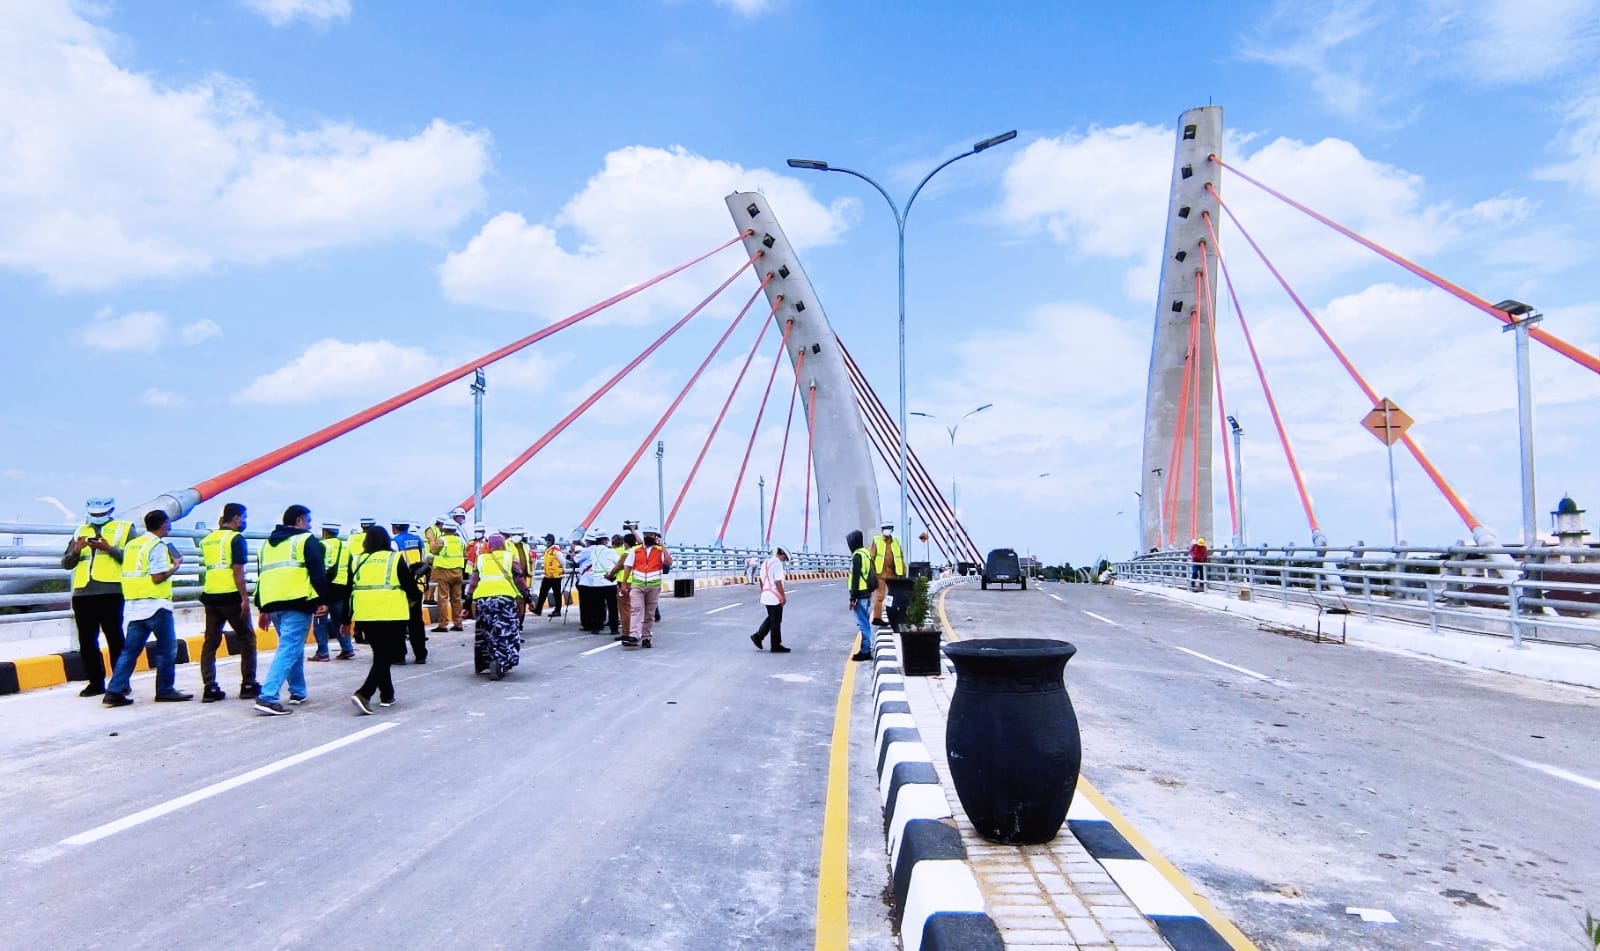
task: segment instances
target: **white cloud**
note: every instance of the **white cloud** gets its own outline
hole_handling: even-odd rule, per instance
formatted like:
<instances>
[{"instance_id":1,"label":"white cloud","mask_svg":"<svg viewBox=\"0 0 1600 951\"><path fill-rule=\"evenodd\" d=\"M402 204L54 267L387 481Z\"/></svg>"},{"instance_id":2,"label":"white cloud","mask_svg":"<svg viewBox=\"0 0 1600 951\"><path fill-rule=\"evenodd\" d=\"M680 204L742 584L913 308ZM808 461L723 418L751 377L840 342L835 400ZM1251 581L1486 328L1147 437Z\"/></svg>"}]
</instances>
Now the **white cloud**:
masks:
<instances>
[{"instance_id":1,"label":"white cloud","mask_svg":"<svg viewBox=\"0 0 1600 951\"><path fill-rule=\"evenodd\" d=\"M398 386L391 381L421 380L436 372L437 363L423 348L401 346L386 340L352 343L330 338L314 342L294 361L254 380L234 397L236 402L283 404L318 402L328 398L359 393L387 393Z\"/></svg>"},{"instance_id":2,"label":"white cloud","mask_svg":"<svg viewBox=\"0 0 1600 951\"><path fill-rule=\"evenodd\" d=\"M73 11L63 0L32 0L28 13L11 15L12 28L0 33L0 181L0 266L43 275L60 288L101 287L136 279L193 272L217 262L255 262L318 248L403 236L435 236L480 206L489 158L488 134L437 120L410 138L391 138L338 122L292 129L238 82L217 74L179 89L118 65L111 54L120 41Z\"/></svg>"},{"instance_id":3,"label":"white cloud","mask_svg":"<svg viewBox=\"0 0 1600 951\"><path fill-rule=\"evenodd\" d=\"M533 313L548 319L564 316L731 238L735 229L723 200L732 191L759 189L767 195L790 240L799 248L831 243L843 232L857 203L849 198L824 207L798 180L763 169L752 169L699 156L679 147L668 150L635 145L607 154L604 168L547 223L531 223L518 213L502 212L490 219L462 250L450 254L440 268L440 280L447 297L458 302ZM707 277L694 285L676 281L620 309L608 319L638 319L652 308L675 309L694 302L708 290ZM711 267L723 277L739 252L731 251Z\"/></svg>"},{"instance_id":4,"label":"white cloud","mask_svg":"<svg viewBox=\"0 0 1600 951\"><path fill-rule=\"evenodd\" d=\"M747 17L753 17L771 10L772 5L771 0L715 0L720 5Z\"/></svg>"},{"instance_id":5,"label":"white cloud","mask_svg":"<svg viewBox=\"0 0 1600 951\"><path fill-rule=\"evenodd\" d=\"M167 408L182 406L186 401L183 395L152 387L146 389L142 395L141 402L147 406Z\"/></svg>"},{"instance_id":6,"label":"white cloud","mask_svg":"<svg viewBox=\"0 0 1600 951\"><path fill-rule=\"evenodd\" d=\"M209 319L203 319L184 326L179 332L180 340L186 345L193 345L208 339L221 336L222 330L215 322Z\"/></svg>"},{"instance_id":7,"label":"white cloud","mask_svg":"<svg viewBox=\"0 0 1600 951\"><path fill-rule=\"evenodd\" d=\"M130 312L118 317L111 317L104 309L90 324L77 332L79 340L91 348L110 351L153 351L161 347L167 324L167 318L160 313L145 311Z\"/></svg>"},{"instance_id":8,"label":"white cloud","mask_svg":"<svg viewBox=\"0 0 1600 951\"><path fill-rule=\"evenodd\" d=\"M297 19L303 19L318 26L325 25L332 20L347 20L351 12L350 0L242 0L245 6L262 15L274 26L284 26Z\"/></svg>"},{"instance_id":9,"label":"white cloud","mask_svg":"<svg viewBox=\"0 0 1600 951\"><path fill-rule=\"evenodd\" d=\"M1566 156L1566 160L1544 168L1535 173L1537 178L1564 182L1593 198L1600 198L1600 93L1574 102L1567 108L1565 128L1555 144L1555 148Z\"/></svg>"}]
</instances>

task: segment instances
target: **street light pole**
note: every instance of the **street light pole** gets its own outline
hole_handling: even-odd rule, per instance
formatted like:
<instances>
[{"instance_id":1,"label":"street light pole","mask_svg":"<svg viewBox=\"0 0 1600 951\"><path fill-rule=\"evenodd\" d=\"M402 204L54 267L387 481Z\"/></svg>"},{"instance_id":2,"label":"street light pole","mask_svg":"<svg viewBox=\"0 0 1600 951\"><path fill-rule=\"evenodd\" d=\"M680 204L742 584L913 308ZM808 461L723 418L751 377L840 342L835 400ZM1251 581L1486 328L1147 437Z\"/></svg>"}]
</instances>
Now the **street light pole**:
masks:
<instances>
[{"instance_id":1,"label":"street light pole","mask_svg":"<svg viewBox=\"0 0 1600 951\"><path fill-rule=\"evenodd\" d=\"M1163 468L1156 468L1151 470L1156 477L1157 485L1157 499L1156 503L1158 515L1158 543L1157 548L1165 548L1167 544L1167 534L1164 522L1164 499Z\"/></svg>"},{"instance_id":2,"label":"street light pole","mask_svg":"<svg viewBox=\"0 0 1600 951\"><path fill-rule=\"evenodd\" d=\"M1515 334L1522 496L1523 546L1529 551L1538 543L1535 499L1532 400L1529 355L1529 332L1533 324L1542 320L1542 315L1529 305L1515 300L1506 300L1495 305L1496 309L1501 310L1514 320L1503 329Z\"/></svg>"},{"instance_id":3,"label":"street light pole","mask_svg":"<svg viewBox=\"0 0 1600 951\"><path fill-rule=\"evenodd\" d=\"M474 516L476 521L483 521L483 398L486 391L486 376L483 368L476 368L474 376L474 381L470 386L474 399Z\"/></svg>"},{"instance_id":4,"label":"street light pole","mask_svg":"<svg viewBox=\"0 0 1600 951\"><path fill-rule=\"evenodd\" d=\"M757 548L765 547L767 536L765 517L766 510L764 489L765 485L764 476L759 476L758 481L759 498L758 503L758 519L759 531Z\"/></svg>"},{"instance_id":5,"label":"street light pole","mask_svg":"<svg viewBox=\"0 0 1600 951\"><path fill-rule=\"evenodd\" d=\"M957 481L955 473L955 460L954 456L955 438L960 424L968 418L991 408L994 404L986 403L962 415L954 425L946 427L952 449L951 481L952 485L951 500L951 509L958 521L960 516L958 500ZM913 411L909 414L936 420L939 419L935 414Z\"/></svg>"},{"instance_id":6,"label":"street light pole","mask_svg":"<svg viewBox=\"0 0 1600 951\"><path fill-rule=\"evenodd\" d=\"M664 531L665 516L664 499L664 480L663 476L664 440L658 440L655 454L658 465L658 520L657 527Z\"/></svg>"},{"instance_id":7,"label":"street light pole","mask_svg":"<svg viewBox=\"0 0 1600 951\"><path fill-rule=\"evenodd\" d=\"M1238 535L1234 540L1235 547L1243 548L1247 543L1244 488L1242 476L1242 460L1241 437L1245 433L1233 415L1226 418L1231 429L1234 445L1234 458Z\"/></svg>"},{"instance_id":8,"label":"street light pole","mask_svg":"<svg viewBox=\"0 0 1600 951\"><path fill-rule=\"evenodd\" d=\"M898 297L899 447L899 524L903 527L908 525L907 371L906 360L905 281L905 228L910 209L920 191L935 174L957 161L1013 139L1017 136L1016 129L976 142L972 149L947 160L928 173L912 191L903 211L880 184L863 173L815 160L789 159L787 163L792 168L839 172L851 175L868 183L884 197L895 217L897 232L898 276Z\"/></svg>"}]
</instances>

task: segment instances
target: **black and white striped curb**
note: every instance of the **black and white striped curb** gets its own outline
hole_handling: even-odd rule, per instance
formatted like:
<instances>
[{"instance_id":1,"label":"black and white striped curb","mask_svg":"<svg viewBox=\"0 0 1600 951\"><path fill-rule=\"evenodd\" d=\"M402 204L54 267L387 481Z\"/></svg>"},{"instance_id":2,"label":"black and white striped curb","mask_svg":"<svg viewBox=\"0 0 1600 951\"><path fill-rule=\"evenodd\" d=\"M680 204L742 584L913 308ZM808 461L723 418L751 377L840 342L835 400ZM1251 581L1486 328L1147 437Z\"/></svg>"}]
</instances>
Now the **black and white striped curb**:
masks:
<instances>
[{"instance_id":1,"label":"black and white striped curb","mask_svg":"<svg viewBox=\"0 0 1600 951\"><path fill-rule=\"evenodd\" d=\"M1142 915L1148 918L1175 951L1228 951L1234 946L1224 939L1188 898L1163 876L1091 801L1088 796L1080 794L1073 797L1067 820L1068 827L1083 846L1102 866Z\"/></svg>"},{"instance_id":2,"label":"black and white striped curb","mask_svg":"<svg viewBox=\"0 0 1600 951\"><path fill-rule=\"evenodd\" d=\"M973 873L940 780L911 714L894 635L880 632L875 639L873 679L877 767L893 884L894 908L903 947L909 951L1005 951L999 928L986 912L983 896Z\"/></svg>"}]
</instances>

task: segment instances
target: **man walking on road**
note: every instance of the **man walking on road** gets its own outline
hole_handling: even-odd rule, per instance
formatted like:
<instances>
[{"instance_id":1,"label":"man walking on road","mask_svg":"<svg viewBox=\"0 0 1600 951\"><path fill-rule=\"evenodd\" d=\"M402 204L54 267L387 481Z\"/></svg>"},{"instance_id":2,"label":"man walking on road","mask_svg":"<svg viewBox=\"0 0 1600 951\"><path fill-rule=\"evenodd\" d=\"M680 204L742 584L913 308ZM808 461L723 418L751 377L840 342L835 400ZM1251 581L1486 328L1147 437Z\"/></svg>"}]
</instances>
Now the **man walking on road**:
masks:
<instances>
[{"instance_id":1,"label":"man walking on road","mask_svg":"<svg viewBox=\"0 0 1600 951\"><path fill-rule=\"evenodd\" d=\"M86 523L79 527L60 561L61 567L72 572L72 591L71 604L76 628L79 651L88 682L78 696L90 697L104 694L108 667L99 647L100 635L104 635L109 661L113 666L120 656L124 644L123 627L124 601L121 578L123 549L132 535L132 523L112 518L116 501L111 498L90 498L86 504Z\"/></svg>"},{"instance_id":2,"label":"man walking on road","mask_svg":"<svg viewBox=\"0 0 1600 951\"><path fill-rule=\"evenodd\" d=\"M771 653L788 653L791 649L781 644L783 610L787 597L784 585L785 575L784 565L789 559L788 553L781 547L774 547L772 556L764 562L760 570L759 582L761 587L760 602L765 606L766 616L757 631L750 636L758 651L762 649L765 637L771 633Z\"/></svg>"},{"instance_id":3,"label":"man walking on road","mask_svg":"<svg viewBox=\"0 0 1600 951\"><path fill-rule=\"evenodd\" d=\"M893 536L894 525L885 522L881 527L881 534L873 539L870 552L877 583L872 599L871 624L878 627L888 626L888 621L884 618L883 607L890 580L905 576L906 567L900 543Z\"/></svg>"},{"instance_id":4,"label":"man walking on road","mask_svg":"<svg viewBox=\"0 0 1600 951\"><path fill-rule=\"evenodd\" d=\"M164 510L153 510L144 516L146 534L130 542L124 551L122 574L124 609L128 627L125 642L102 701L106 707L131 705L131 677L148 640L152 635L156 638L155 657L156 674L155 699L159 702L177 702L193 700L193 694L178 691L175 685L176 637L173 619L172 577L182 565L182 559L164 540L170 529L170 518Z\"/></svg>"},{"instance_id":5,"label":"man walking on road","mask_svg":"<svg viewBox=\"0 0 1600 951\"><path fill-rule=\"evenodd\" d=\"M860 636L860 648L852 659L856 661L869 661L873 659L873 635L869 620L869 601L875 588L870 553L863 546L863 532L853 529L847 536L847 545L852 551L848 585L849 605Z\"/></svg>"},{"instance_id":6,"label":"man walking on road","mask_svg":"<svg viewBox=\"0 0 1600 951\"><path fill-rule=\"evenodd\" d=\"M216 655L223 640L223 624L227 623L232 629L240 658L240 699L256 699L260 689L255 680L257 662L256 639L245 572L248 555L247 544L242 534L246 524L246 509L242 504L230 502L224 505L218 529L208 534L199 544L203 570L201 602L205 612L205 627L200 659L200 671L203 683L202 702L208 703L226 699L226 694L217 684Z\"/></svg>"},{"instance_id":7,"label":"man walking on road","mask_svg":"<svg viewBox=\"0 0 1600 951\"><path fill-rule=\"evenodd\" d=\"M549 597L552 608L549 618L560 618L562 606L562 586L564 570L562 552L553 534L547 533L544 537L546 547L541 560L543 573L540 588L533 611L535 615L541 614L547 597Z\"/></svg>"},{"instance_id":8,"label":"man walking on road","mask_svg":"<svg viewBox=\"0 0 1600 951\"><path fill-rule=\"evenodd\" d=\"M254 710L263 715L282 716L292 712L278 700L284 680L288 681L291 705L303 704L309 698L304 674L306 638L314 616L324 614L331 591L324 568L325 556L322 544L309 533L309 508L299 504L289 506L258 554L257 605L267 623L263 626L277 629L278 647Z\"/></svg>"}]
</instances>

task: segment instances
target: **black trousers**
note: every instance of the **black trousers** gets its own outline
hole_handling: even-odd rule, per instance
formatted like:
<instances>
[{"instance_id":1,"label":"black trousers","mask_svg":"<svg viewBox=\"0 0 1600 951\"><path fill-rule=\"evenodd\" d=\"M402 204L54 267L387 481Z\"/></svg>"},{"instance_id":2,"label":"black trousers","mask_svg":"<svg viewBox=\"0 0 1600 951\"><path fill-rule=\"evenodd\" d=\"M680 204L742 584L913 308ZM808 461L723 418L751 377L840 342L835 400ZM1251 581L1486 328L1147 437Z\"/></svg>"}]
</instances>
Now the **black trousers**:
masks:
<instances>
[{"instance_id":1,"label":"black trousers","mask_svg":"<svg viewBox=\"0 0 1600 951\"><path fill-rule=\"evenodd\" d=\"M604 609L604 622L614 636L619 630L619 588L615 585L597 586L594 590L598 592Z\"/></svg>"},{"instance_id":2,"label":"black trousers","mask_svg":"<svg viewBox=\"0 0 1600 951\"><path fill-rule=\"evenodd\" d=\"M601 589L593 586L577 585L577 590L580 624L580 628L586 632L598 632L605 625L605 605L599 593Z\"/></svg>"},{"instance_id":3,"label":"black trousers","mask_svg":"<svg viewBox=\"0 0 1600 951\"><path fill-rule=\"evenodd\" d=\"M428 654L426 631L423 619L421 601L410 602L410 618L405 622L406 634L410 642L411 652L419 663L425 662ZM398 663L405 663L407 655L406 650L406 638L402 638L399 644Z\"/></svg>"},{"instance_id":4,"label":"black trousers","mask_svg":"<svg viewBox=\"0 0 1600 951\"><path fill-rule=\"evenodd\" d=\"M372 659L367 677L357 691L362 697L369 699L376 693L381 700L392 702L395 696L391 673L391 666L404 661L404 647L409 621L383 621L369 622L357 621L355 627L363 636L371 651Z\"/></svg>"},{"instance_id":5,"label":"black trousers","mask_svg":"<svg viewBox=\"0 0 1600 951\"><path fill-rule=\"evenodd\" d=\"M772 647L781 646L781 630L784 604L765 605L767 615L756 632L758 640L764 639L770 634Z\"/></svg>"},{"instance_id":6,"label":"black trousers","mask_svg":"<svg viewBox=\"0 0 1600 951\"><path fill-rule=\"evenodd\" d=\"M546 577L541 580L541 584L534 610L536 614L542 613L547 596L555 610L554 615L559 616L562 606L562 598L561 594L563 578L559 577Z\"/></svg>"},{"instance_id":7,"label":"black trousers","mask_svg":"<svg viewBox=\"0 0 1600 951\"><path fill-rule=\"evenodd\" d=\"M106 646L113 663L121 654L124 646L123 617L124 598L120 593L75 596L71 600L78 639L79 651L89 685L103 688L107 675L106 665L99 648L99 635L104 634Z\"/></svg>"}]
</instances>

